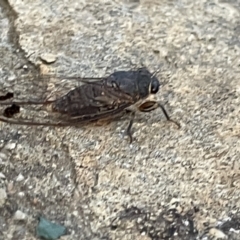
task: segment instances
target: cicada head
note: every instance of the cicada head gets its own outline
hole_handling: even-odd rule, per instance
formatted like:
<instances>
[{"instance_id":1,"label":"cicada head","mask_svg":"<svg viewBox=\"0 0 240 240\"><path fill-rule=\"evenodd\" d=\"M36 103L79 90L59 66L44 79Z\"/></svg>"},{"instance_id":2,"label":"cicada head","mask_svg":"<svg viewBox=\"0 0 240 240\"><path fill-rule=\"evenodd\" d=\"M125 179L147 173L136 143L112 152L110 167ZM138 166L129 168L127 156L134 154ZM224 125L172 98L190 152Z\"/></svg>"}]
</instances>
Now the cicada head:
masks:
<instances>
[{"instance_id":1,"label":"cicada head","mask_svg":"<svg viewBox=\"0 0 240 240\"><path fill-rule=\"evenodd\" d=\"M144 98L151 94L156 94L159 90L160 84L158 79L151 73L145 68L142 68L137 71L139 72L137 81L138 83L138 89L140 98Z\"/></svg>"},{"instance_id":2,"label":"cicada head","mask_svg":"<svg viewBox=\"0 0 240 240\"><path fill-rule=\"evenodd\" d=\"M123 93L131 97L133 101L137 101L141 99L145 99L147 97L151 94L155 94L158 92L160 84L157 78L145 68L139 68L139 69L132 71L119 71L112 74L106 79L107 86L108 86L118 94Z\"/></svg>"}]
</instances>

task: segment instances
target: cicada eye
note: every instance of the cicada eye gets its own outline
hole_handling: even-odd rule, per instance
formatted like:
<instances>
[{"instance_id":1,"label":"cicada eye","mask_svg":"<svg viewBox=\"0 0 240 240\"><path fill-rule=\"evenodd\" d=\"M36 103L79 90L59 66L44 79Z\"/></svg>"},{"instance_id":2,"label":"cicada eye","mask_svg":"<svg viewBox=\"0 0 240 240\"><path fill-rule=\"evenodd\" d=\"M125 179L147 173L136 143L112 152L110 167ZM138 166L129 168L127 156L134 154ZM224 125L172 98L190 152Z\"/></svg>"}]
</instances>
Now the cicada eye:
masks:
<instances>
[{"instance_id":1,"label":"cicada eye","mask_svg":"<svg viewBox=\"0 0 240 240\"><path fill-rule=\"evenodd\" d=\"M153 80L151 83L151 92L152 94L156 94L159 90L160 85L158 81L157 80Z\"/></svg>"}]
</instances>

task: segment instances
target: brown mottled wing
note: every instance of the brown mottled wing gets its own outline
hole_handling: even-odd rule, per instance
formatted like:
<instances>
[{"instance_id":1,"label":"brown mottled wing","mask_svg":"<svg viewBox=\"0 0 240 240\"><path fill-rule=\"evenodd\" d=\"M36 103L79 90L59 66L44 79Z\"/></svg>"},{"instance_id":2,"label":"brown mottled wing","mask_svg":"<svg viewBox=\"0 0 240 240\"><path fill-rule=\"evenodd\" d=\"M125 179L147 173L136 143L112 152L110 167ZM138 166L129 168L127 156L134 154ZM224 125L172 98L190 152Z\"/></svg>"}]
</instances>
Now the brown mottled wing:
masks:
<instances>
[{"instance_id":1,"label":"brown mottled wing","mask_svg":"<svg viewBox=\"0 0 240 240\"><path fill-rule=\"evenodd\" d=\"M111 86L106 86L106 79L83 79L84 85L79 85L80 79L78 78L69 80L65 77L64 84L59 84L60 81L54 84L50 81L45 85L41 84L43 83L42 79L38 82L45 88L39 87L35 87L35 81L30 83L31 88L25 88L26 92L18 91L24 87L25 82L23 82L17 90L15 95L20 96L20 101L16 100L9 102L0 102L0 107L2 104L2 107L15 103L21 107L20 114L11 119L0 117L0 121L6 122L14 124L27 125L65 126L74 125L105 118L118 114L133 103L131 97L122 92L115 89ZM26 101L21 95L31 96L35 96L35 94L27 94L27 90L32 90L37 91L37 98L35 97L29 98L32 100Z\"/></svg>"},{"instance_id":2,"label":"brown mottled wing","mask_svg":"<svg viewBox=\"0 0 240 240\"><path fill-rule=\"evenodd\" d=\"M69 119L74 121L103 119L102 118L117 114L125 108L133 104L134 103L131 97L117 89L113 86L108 86L107 79L103 79L100 81L86 84L71 91L66 95L56 100L53 104L53 110L64 114L68 115Z\"/></svg>"}]
</instances>

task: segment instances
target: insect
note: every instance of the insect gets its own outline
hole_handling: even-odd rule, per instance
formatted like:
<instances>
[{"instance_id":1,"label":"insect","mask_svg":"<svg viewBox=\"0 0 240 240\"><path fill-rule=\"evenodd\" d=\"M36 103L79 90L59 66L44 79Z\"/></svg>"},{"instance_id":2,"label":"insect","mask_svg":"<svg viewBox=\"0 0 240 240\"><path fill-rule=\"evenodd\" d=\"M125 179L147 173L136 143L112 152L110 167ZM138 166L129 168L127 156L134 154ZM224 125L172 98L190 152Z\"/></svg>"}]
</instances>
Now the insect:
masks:
<instances>
[{"instance_id":1,"label":"insect","mask_svg":"<svg viewBox=\"0 0 240 240\"><path fill-rule=\"evenodd\" d=\"M181 126L171 119L162 105L154 100L148 100L149 96L158 93L160 86L159 80L145 68L140 68L136 70L126 71L117 71L104 78L88 79L80 79L84 84L71 90L68 93L53 100L46 99L42 101L21 101L1 102L0 105L10 105L12 106L5 109L4 114L5 118L0 117L0 121L12 124L31 125L40 125L61 127L66 126L79 125L104 119L113 119L125 113L130 113L131 118L128 126L126 132L130 139L130 143L133 140L131 130L135 115L136 110L143 112L149 112L157 108L161 108L167 120L173 122L179 127ZM19 111L20 107L26 105L50 105L52 112L58 113L58 117L54 118L54 122L37 122L33 120L19 119L12 119ZM5 99L6 95L2 97L4 101Z\"/></svg>"}]
</instances>

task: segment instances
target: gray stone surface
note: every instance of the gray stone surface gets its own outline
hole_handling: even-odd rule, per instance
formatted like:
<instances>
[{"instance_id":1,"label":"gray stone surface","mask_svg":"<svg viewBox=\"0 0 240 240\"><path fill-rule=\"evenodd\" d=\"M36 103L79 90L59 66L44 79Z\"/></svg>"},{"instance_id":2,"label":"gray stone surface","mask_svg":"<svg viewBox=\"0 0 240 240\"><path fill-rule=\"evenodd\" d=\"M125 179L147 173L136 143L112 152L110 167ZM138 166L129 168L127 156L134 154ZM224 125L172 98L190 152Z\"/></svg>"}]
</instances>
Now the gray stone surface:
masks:
<instances>
[{"instance_id":1,"label":"gray stone surface","mask_svg":"<svg viewBox=\"0 0 240 240\"><path fill-rule=\"evenodd\" d=\"M239 118L240 104L239 61L240 47L240 1L193 1L189 0L169 1L118 1L98 0L84 1L12 0L6 1L0 0L0 26L1 30L0 55L0 75L1 93L14 89L17 99L28 99L32 96L40 98L53 84L57 84L57 79L47 80L27 77L37 74L53 73L67 76L98 77L106 75L116 70L125 70L145 65L152 71L159 70L158 76L164 85L157 97L163 102L172 118L180 122L182 128L178 130L165 120L160 110L151 113L138 115L139 121L134 124L134 141L130 146L123 134L128 122L122 121L98 127L91 126L82 128L68 127L64 128L17 126L0 123L0 171L7 179L0 179L0 188L6 189L7 195L4 208L0 208L0 232L4 239L35 239L35 229L37 222L37 216L42 215L48 219L65 225L68 229L68 235L63 239L157 239L170 224L162 213L168 209L173 209L182 216L175 239L191 239L187 234L188 219L192 219L200 239L208 235L219 234L223 236L233 234L226 230L207 231L215 228L220 220L225 220L230 214L237 215L240 205L239 137L240 131ZM14 223L14 214L17 210L23 212L28 216L28 221L23 223ZM41 55L56 56L56 61L51 64L41 61ZM127 214L122 219L124 209L134 209L136 219ZM43 119L49 114L44 110L39 113L33 109L33 114L39 114ZM19 175L24 177L22 181L16 180ZM232 239L240 239L236 233ZM146 211L150 217L144 218ZM146 225L153 226L147 230Z\"/></svg>"}]
</instances>

